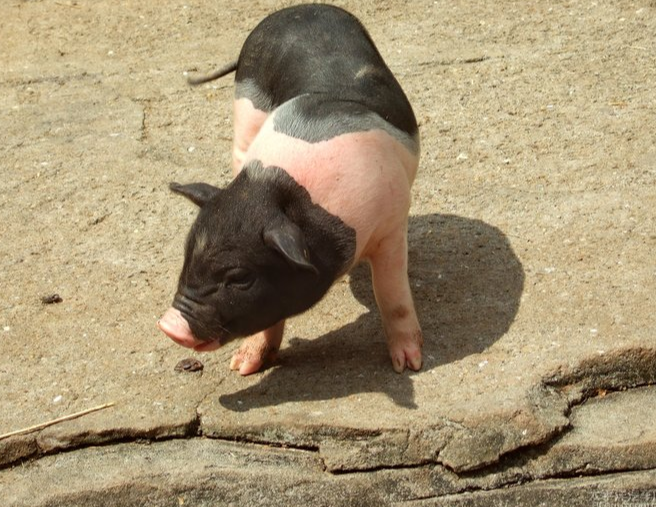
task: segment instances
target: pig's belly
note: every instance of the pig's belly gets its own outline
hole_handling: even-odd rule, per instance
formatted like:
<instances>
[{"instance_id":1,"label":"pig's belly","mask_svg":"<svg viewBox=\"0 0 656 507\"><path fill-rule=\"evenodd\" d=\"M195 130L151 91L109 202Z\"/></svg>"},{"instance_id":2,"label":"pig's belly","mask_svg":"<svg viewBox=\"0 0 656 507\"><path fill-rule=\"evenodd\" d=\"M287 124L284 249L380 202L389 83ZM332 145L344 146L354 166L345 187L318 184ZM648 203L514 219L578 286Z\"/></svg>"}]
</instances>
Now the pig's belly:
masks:
<instances>
[{"instance_id":1,"label":"pig's belly","mask_svg":"<svg viewBox=\"0 0 656 507\"><path fill-rule=\"evenodd\" d=\"M274 166L283 168L301 185L307 189L313 201L330 213L337 216L356 231L356 250L355 261L367 256L380 240L386 236L392 229L405 226L410 200L410 187L415 176L418 160L403 144L386 132L375 130L342 134L325 141L309 142L277 132L273 129L271 121L267 120L245 154L245 164L250 160L260 160L265 167Z\"/></svg>"}]
</instances>

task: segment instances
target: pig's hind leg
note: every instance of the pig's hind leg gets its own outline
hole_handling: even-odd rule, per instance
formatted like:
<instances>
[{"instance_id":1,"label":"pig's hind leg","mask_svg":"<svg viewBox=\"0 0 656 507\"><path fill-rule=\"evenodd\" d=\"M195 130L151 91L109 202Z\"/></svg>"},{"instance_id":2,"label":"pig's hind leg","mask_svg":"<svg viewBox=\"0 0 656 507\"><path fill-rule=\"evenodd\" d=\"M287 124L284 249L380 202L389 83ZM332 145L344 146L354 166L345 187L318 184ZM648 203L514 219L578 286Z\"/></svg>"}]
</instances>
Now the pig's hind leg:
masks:
<instances>
[{"instance_id":1,"label":"pig's hind leg","mask_svg":"<svg viewBox=\"0 0 656 507\"><path fill-rule=\"evenodd\" d=\"M241 375L249 375L257 372L263 367L265 363L275 360L279 348L282 340L284 328L284 319L273 326L261 332L246 338L232 358L230 365L230 370L238 370Z\"/></svg>"},{"instance_id":2,"label":"pig's hind leg","mask_svg":"<svg viewBox=\"0 0 656 507\"><path fill-rule=\"evenodd\" d=\"M422 349L423 341L421 329L417 317L411 293L407 271L407 224L381 241L377 250L370 258L375 296L382 317L387 339L389 352L394 370L400 374L406 367L416 371L422 367Z\"/></svg>"}]
</instances>

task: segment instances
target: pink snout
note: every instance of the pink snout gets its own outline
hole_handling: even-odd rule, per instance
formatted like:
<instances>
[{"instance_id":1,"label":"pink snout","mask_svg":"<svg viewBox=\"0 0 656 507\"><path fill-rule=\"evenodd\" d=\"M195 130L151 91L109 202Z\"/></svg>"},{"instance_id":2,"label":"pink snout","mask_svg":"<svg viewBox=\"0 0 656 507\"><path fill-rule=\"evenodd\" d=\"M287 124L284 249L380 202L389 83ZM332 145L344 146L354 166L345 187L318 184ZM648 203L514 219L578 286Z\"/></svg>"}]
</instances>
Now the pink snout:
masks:
<instances>
[{"instance_id":1,"label":"pink snout","mask_svg":"<svg viewBox=\"0 0 656 507\"><path fill-rule=\"evenodd\" d=\"M187 321L178 309L171 307L165 313L157 323L158 327L170 338L178 344L185 347L193 349L200 352L218 349L221 345L219 341L202 341L195 338L192 333Z\"/></svg>"}]
</instances>

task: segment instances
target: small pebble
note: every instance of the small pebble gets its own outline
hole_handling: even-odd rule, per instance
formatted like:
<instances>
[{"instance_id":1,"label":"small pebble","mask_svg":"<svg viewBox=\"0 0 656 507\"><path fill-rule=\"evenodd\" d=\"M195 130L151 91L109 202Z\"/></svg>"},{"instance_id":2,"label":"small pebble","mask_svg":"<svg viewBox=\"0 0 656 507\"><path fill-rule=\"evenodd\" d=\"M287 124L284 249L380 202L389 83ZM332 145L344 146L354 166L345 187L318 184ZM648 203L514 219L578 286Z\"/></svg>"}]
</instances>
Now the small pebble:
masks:
<instances>
[{"instance_id":1,"label":"small pebble","mask_svg":"<svg viewBox=\"0 0 656 507\"><path fill-rule=\"evenodd\" d=\"M203 370L204 366L199 360L192 358L186 358L177 363L174 370L178 372L194 372Z\"/></svg>"},{"instance_id":2,"label":"small pebble","mask_svg":"<svg viewBox=\"0 0 656 507\"><path fill-rule=\"evenodd\" d=\"M41 303L45 305L61 303L63 300L59 294L54 293L50 295L44 296L41 299Z\"/></svg>"}]
</instances>

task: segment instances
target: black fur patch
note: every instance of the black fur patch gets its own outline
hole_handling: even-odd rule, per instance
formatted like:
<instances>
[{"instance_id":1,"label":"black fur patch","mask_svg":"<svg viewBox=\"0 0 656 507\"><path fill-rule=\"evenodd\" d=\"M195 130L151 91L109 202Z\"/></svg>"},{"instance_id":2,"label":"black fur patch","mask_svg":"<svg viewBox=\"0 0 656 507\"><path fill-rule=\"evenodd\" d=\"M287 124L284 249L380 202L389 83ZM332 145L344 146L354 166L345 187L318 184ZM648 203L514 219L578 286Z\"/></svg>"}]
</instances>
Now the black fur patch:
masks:
<instances>
[{"instance_id":1,"label":"black fur patch","mask_svg":"<svg viewBox=\"0 0 656 507\"><path fill-rule=\"evenodd\" d=\"M208 185L193 184L175 187L175 191L186 196L202 207L188 235L184 262L173 306L185 316L195 337L202 340L216 339L224 343L235 337L246 336L267 328L283 319L307 310L322 298L336 279L349 269L354 259L356 244L355 230L311 200L309 193L281 168L274 167L264 168L260 161L250 161L226 189L208 190Z\"/></svg>"},{"instance_id":2,"label":"black fur patch","mask_svg":"<svg viewBox=\"0 0 656 507\"><path fill-rule=\"evenodd\" d=\"M299 112L310 126L316 118L339 115L351 118L344 123L332 123L331 129L324 129L324 134L341 133L375 128L383 120L412 139L417 139L417 123L410 104L399 84L385 63L366 30L354 16L337 7L317 4L311 4L287 8L274 13L262 21L251 33L243 45L239 58L236 77L236 96L250 99L258 109L269 112L293 98L304 96ZM312 134L309 128L304 134L293 128L292 135L305 139ZM287 133L285 122L280 128Z\"/></svg>"}]
</instances>

